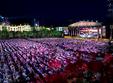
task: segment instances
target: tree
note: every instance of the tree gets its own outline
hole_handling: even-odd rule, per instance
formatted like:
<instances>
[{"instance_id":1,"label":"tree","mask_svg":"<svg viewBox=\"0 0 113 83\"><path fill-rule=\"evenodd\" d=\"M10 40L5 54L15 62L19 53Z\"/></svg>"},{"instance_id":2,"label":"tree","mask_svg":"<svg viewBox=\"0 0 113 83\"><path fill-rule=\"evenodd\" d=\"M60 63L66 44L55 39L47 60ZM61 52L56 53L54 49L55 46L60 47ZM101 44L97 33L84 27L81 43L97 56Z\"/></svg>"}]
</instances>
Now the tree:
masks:
<instances>
[{"instance_id":1,"label":"tree","mask_svg":"<svg viewBox=\"0 0 113 83\"><path fill-rule=\"evenodd\" d=\"M28 36L27 32L25 31L23 31L22 34L22 38L27 38Z\"/></svg>"},{"instance_id":2,"label":"tree","mask_svg":"<svg viewBox=\"0 0 113 83\"><path fill-rule=\"evenodd\" d=\"M9 31L9 38L14 38L12 30L10 33Z\"/></svg>"},{"instance_id":3,"label":"tree","mask_svg":"<svg viewBox=\"0 0 113 83\"><path fill-rule=\"evenodd\" d=\"M21 36L22 36L20 31L16 31L18 32L15 32L15 37L17 38L21 38Z\"/></svg>"},{"instance_id":4,"label":"tree","mask_svg":"<svg viewBox=\"0 0 113 83\"><path fill-rule=\"evenodd\" d=\"M3 27L2 30L2 38L9 38L9 33L6 27Z\"/></svg>"}]
</instances>

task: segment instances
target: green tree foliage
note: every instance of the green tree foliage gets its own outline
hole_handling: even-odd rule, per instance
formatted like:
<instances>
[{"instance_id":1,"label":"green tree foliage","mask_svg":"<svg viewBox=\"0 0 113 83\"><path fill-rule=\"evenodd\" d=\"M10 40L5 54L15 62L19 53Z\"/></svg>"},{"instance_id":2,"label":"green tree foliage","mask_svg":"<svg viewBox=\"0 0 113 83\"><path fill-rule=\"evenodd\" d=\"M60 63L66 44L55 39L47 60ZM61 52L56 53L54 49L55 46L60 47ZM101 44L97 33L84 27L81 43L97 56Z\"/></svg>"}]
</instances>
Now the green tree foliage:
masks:
<instances>
[{"instance_id":1,"label":"green tree foliage","mask_svg":"<svg viewBox=\"0 0 113 83\"><path fill-rule=\"evenodd\" d=\"M13 38L13 32L9 32L9 38Z\"/></svg>"},{"instance_id":2,"label":"green tree foliage","mask_svg":"<svg viewBox=\"0 0 113 83\"><path fill-rule=\"evenodd\" d=\"M2 28L1 37L4 38L9 38L9 33L6 27L4 27Z\"/></svg>"},{"instance_id":3,"label":"green tree foliage","mask_svg":"<svg viewBox=\"0 0 113 83\"><path fill-rule=\"evenodd\" d=\"M54 29L50 29L43 27L39 30L41 31L38 31L34 28L33 27L31 31L27 31L19 32L20 31L16 32L10 31L11 32L7 31L7 30L4 26L2 31L0 31L0 38L43 38L56 37L62 37L63 32L57 31Z\"/></svg>"}]
</instances>

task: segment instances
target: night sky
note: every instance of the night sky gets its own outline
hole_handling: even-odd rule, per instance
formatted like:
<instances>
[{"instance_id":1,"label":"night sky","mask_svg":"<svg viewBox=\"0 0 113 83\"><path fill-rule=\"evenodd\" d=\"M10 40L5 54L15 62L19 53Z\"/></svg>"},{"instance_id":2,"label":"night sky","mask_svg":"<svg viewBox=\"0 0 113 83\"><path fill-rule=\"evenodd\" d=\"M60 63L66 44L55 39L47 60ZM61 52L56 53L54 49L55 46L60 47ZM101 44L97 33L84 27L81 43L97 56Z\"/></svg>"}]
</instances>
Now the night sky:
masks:
<instances>
[{"instance_id":1,"label":"night sky","mask_svg":"<svg viewBox=\"0 0 113 83\"><path fill-rule=\"evenodd\" d=\"M17 18L19 21L21 18L21 23L23 19L24 22L26 18L28 21L30 18L30 21L34 19L33 18L39 19L40 23L40 24L49 25L55 25L64 26L77 21L82 20L100 20L100 21L104 20L106 15L107 9L107 0L2 0L2 1L0 0L0 15L4 16L9 17L9 20L12 20L16 22Z\"/></svg>"}]
</instances>

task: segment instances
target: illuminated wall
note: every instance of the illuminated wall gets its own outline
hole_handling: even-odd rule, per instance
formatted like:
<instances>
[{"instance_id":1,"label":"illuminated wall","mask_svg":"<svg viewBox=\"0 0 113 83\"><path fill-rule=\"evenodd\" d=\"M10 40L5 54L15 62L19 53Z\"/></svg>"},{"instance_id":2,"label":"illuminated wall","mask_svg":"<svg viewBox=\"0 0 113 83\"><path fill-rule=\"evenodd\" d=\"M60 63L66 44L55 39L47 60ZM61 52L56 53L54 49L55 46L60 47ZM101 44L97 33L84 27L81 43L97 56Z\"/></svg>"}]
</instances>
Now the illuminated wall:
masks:
<instances>
[{"instance_id":1,"label":"illuminated wall","mask_svg":"<svg viewBox=\"0 0 113 83\"><path fill-rule=\"evenodd\" d=\"M23 32L24 31L31 31L31 28L33 28L29 25L20 25L16 26L12 25L0 25L0 31L2 31L2 28L5 27L7 27L5 28L9 31L15 31L15 32L19 31Z\"/></svg>"}]
</instances>

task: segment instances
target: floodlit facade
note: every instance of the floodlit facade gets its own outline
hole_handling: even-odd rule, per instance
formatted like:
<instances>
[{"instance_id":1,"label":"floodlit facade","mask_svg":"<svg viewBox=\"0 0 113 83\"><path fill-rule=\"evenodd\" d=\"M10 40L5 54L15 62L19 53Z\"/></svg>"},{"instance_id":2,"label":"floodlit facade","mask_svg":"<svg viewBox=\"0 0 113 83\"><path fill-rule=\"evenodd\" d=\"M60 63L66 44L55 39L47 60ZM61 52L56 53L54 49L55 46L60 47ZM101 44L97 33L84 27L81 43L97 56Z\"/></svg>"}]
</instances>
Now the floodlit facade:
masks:
<instances>
[{"instance_id":1,"label":"floodlit facade","mask_svg":"<svg viewBox=\"0 0 113 83\"><path fill-rule=\"evenodd\" d=\"M16 26L12 25L2 25L4 24L0 25L0 31L4 30L3 29L3 27L7 27L5 28L9 31L15 31L13 32L22 31L20 32L27 31L31 31L32 29L33 28L29 25L14 25Z\"/></svg>"},{"instance_id":2,"label":"floodlit facade","mask_svg":"<svg viewBox=\"0 0 113 83\"><path fill-rule=\"evenodd\" d=\"M2 31L2 27L4 26L0 25L0 31Z\"/></svg>"},{"instance_id":3,"label":"floodlit facade","mask_svg":"<svg viewBox=\"0 0 113 83\"><path fill-rule=\"evenodd\" d=\"M65 27L56 27L56 30L59 31L63 31Z\"/></svg>"}]
</instances>

